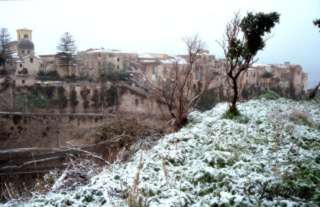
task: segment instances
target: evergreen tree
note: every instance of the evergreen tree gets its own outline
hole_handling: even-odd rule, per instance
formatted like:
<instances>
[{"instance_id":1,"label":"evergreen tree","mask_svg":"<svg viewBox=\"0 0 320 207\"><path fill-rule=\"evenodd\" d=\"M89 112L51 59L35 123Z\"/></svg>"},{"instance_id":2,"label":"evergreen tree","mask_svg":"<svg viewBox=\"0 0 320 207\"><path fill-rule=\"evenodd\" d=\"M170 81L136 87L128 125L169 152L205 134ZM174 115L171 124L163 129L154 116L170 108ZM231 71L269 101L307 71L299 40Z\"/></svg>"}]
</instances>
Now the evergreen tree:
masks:
<instances>
[{"instance_id":1,"label":"evergreen tree","mask_svg":"<svg viewBox=\"0 0 320 207\"><path fill-rule=\"evenodd\" d=\"M60 67L67 71L66 72L67 76L71 76L70 68L74 62L75 60L74 53L75 55L76 48L75 41L70 33L67 32L63 34L57 47L58 51L57 56L59 63L59 67Z\"/></svg>"},{"instance_id":2,"label":"evergreen tree","mask_svg":"<svg viewBox=\"0 0 320 207\"><path fill-rule=\"evenodd\" d=\"M239 93L238 84L238 80L242 73L246 71L253 63L258 52L265 47L265 42L264 35L271 32L271 30L279 20L280 15L277 12L265 13L260 12L255 14L253 13L248 13L245 17L241 18L237 13L230 23L226 26L225 38L221 45L224 51L226 60L226 65L225 67L227 76L231 85L233 92L233 94L229 111L233 115L239 115L236 105L238 99Z\"/></svg>"},{"instance_id":3,"label":"evergreen tree","mask_svg":"<svg viewBox=\"0 0 320 207\"><path fill-rule=\"evenodd\" d=\"M0 67L1 65L3 69L2 73L7 73L6 68L7 63L9 63L12 59L12 55L13 51L10 49L9 44L11 39L10 34L9 34L7 29L5 28L1 28L0 31Z\"/></svg>"}]
</instances>

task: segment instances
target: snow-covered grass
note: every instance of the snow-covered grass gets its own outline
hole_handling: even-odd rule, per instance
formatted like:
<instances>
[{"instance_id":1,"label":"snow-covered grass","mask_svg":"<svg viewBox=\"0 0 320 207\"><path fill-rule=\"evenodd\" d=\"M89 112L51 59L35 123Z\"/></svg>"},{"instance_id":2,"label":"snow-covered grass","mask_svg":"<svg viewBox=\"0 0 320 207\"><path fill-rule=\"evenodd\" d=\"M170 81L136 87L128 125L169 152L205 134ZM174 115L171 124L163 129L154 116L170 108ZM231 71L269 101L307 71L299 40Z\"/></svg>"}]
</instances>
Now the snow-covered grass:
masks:
<instances>
[{"instance_id":1,"label":"snow-covered grass","mask_svg":"<svg viewBox=\"0 0 320 207\"><path fill-rule=\"evenodd\" d=\"M15 205L20 206L112 206L117 207L128 206L127 199L133 187L133 182L136 182L138 166L141 166L141 153L143 158L143 167L139 172L139 177L137 201L140 205L153 207L188 206L198 207L207 206L319 206L320 199L320 104L313 102L299 102L283 99L277 100L252 100L248 102L239 104L239 109L242 114L250 119L246 123L222 118L223 114L227 108L227 104L219 104L211 110L202 113L194 111L190 116L191 122L184 128L176 133L167 135L151 150L138 152L128 163L114 164L105 169L98 175L92 178L88 185L82 186L73 191L67 191L51 192L46 195L35 195L29 202ZM290 119L291 114L298 111L309 115L314 125L295 123Z\"/></svg>"}]
</instances>

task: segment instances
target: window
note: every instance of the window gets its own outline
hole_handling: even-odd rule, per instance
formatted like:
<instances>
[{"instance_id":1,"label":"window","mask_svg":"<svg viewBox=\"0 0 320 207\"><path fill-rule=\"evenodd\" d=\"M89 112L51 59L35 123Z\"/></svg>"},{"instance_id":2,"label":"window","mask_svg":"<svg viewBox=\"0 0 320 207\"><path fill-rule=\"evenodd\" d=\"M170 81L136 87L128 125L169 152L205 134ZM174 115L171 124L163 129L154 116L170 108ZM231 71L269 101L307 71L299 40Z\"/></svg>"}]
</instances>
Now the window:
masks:
<instances>
[{"instance_id":1,"label":"window","mask_svg":"<svg viewBox=\"0 0 320 207\"><path fill-rule=\"evenodd\" d=\"M24 50L20 51L23 53L21 54L25 54L25 51Z\"/></svg>"},{"instance_id":2,"label":"window","mask_svg":"<svg viewBox=\"0 0 320 207\"><path fill-rule=\"evenodd\" d=\"M20 68L22 68L22 64L20 62Z\"/></svg>"},{"instance_id":3,"label":"window","mask_svg":"<svg viewBox=\"0 0 320 207\"><path fill-rule=\"evenodd\" d=\"M33 58L30 58L30 63L33 63Z\"/></svg>"},{"instance_id":4,"label":"window","mask_svg":"<svg viewBox=\"0 0 320 207\"><path fill-rule=\"evenodd\" d=\"M152 74L156 76L157 74L156 66L153 66L152 70Z\"/></svg>"},{"instance_id":5,"label":"window","mask_svg":"<svg viewBox=\"0 0 320 207\"><path fill-rule=\"evenodd\" d=\"M30 50L27 50L27 54L30 54Z\"/></svg>"},{"instance_id":6,"label":"window","mask_svg":"<svg viewBox=\"0 0 320 207\"><path fill-rule=\"evenodd\" d=\"M138 106L139 104L139 100L137 99L135 99L135 105Z\"/></svg>"},{"instance_id":7,"label":"window","mask_svg":"<svg viewBox=\"0 0 320 207\"><path fill-rule=\"evenodd\" d=\"M117 62L120 62L120 58L117 58Z\"/></svg>"},{"instance_id":8,"label":"window","mask_svg":"<svg viewBox=\"0 0 320 207\"><path fill-rule=\"evenodd\" d=\"M118 64L117 67L118 70L120 68Z\"/></svg>"},{"instance_id":9,"label":"window","mask_svg":"<svg viewBox=\"0 0 320 207\"><path fill-rule=\"evenodd\" d=\"M25 80L20 81L23 83L21 84L25 84Z\"/></svg>"},{"instance_id":10,"label":"window","mask_svg":"<svg viewBox=\"0 0 320 207\"><path fill-rule=\"evenodd\" d=\"M28 35L26 34L24 34L24 38L28 38Z\"/></svg>"},{"instance_id":11,"label":"window","mask_svg":"<svg viewBox=\"0 0 320 207\"><path fill-rule=\"evenodd\" d=\"M152 79L155 80L156 80L157 76L157 72L155 64L152 68Z\"/></svg>"}]
</instances>

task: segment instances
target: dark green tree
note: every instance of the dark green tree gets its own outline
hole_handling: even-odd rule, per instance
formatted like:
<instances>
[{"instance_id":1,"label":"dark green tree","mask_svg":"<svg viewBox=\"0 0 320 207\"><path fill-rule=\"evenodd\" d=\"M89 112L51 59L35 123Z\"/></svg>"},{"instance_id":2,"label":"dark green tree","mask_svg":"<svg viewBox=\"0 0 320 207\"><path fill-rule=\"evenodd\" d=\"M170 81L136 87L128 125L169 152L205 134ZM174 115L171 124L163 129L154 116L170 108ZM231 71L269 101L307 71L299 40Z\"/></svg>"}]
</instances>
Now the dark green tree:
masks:
<instances>
[{"instance_id":1,"label":"dark green tree","mask_svg":"<svg viewBox=\"0 0 320 207\"><path fill-rule=\"evenodd\" d=\"M68 102L67 98L65 94L65 90L64 87L60 86L59 88L58 86L58 100L57 100L59 108L61 109L65 109L63 108L67 107Z\"/></svg>"},{"instance_id":2,"label":"dark green tree","mask_svg":"<svg viewBox=\"0 0 320 207\"><path fill-rule=\"evenodd\" d=\"M124 68L120 69L115 69L115 65L111 63L105 63L107 64L103 64L99 69L99 80L103 82L109 81L111 82L128 81L130 77L130 75L128 71Z\"/></svg>"},{"instance_id":3,"label":"dark green tree","mask_svg":"<svg viewBox=\"0 0 320 207\"><path fill-rule=\"evenodd\" d=\"M83 106L84 110L88 109L89 107L89 101L88 97L90 93L90 89L86 88L88 87L83 87L80 92L80 94L82 98L83 102Z\"/></svg>"},{"instance_id":4,"label":"dark green tree","mask_svg":"<svg viewBox=\"0 0 320 207\"><path fill-rule=\"evenodd\" d=\"M98 89L95 88L93 91L91 99L92 103L92 107L97 110L101 105L100 100L99 93Z\"/></svg>"},{"instance_id":5,"label":"dark green tree","mask_svg":"<svg viewBox=\"0 0 320 207\"><path fill-rule=\"evenodd\" d=\"M70 33L67 32L63 34L57 47L58 51L57 56L59 67L63 68L66 72L67 76L71 76L73 75L70 70L71 67L75 60L74 54L75 56L76 48L75 41Z\"/></svg>"},{"instance_id":6,"label":"dark green tree","mask_svg":"<svg viewBox=\"0 0 320 207\"><path fill-rule=\"evenodd\" d=\"M77 93L74 87L70 90L70 105L72 109L72 112L75 113L76 107L77 106L79 102L77 98Z\"/></svg>"},{"instance_id":7,"label":"dark green tree","mask_svg":"<svg viewBox=\"0 0 320 207\"><path fill-rule=\"evenodd\" d=\"M118 99L118 87L113 85L106 91L106 102L108 107L117 105Z\"/></svg>"},{"instance_id":8,"label":"dark green tree","mask_svg":"<svg viewBox=\"0 0 320 207\"><path fill-rule=\"evenodd\" d=\"M253 63L258 52L264 48L266 42L265 38L265 34L270 33L275 24L279 22L280 15L277 12L265 13L260 12L255 14L250 12L245 17L241 18L239 14L236 14L234 18L228 23L226 28L224 40L220 43L224 51L226 62L225 66L226 74L228 78L228 82L232 88L233 94L228 112L232 113L234 115L239 115L236 105L239 95L238 86L239 78L243 72L245 72Z\"/></svg>"}]
</instances>

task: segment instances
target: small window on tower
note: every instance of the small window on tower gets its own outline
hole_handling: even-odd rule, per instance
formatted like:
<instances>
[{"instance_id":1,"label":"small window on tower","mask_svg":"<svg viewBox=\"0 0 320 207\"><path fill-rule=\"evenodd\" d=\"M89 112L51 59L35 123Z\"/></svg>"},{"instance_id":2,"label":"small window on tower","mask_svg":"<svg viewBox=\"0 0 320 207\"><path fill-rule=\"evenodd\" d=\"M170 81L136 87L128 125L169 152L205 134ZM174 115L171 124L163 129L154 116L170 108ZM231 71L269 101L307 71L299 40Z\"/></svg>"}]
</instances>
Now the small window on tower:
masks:
<instances>
[{"instance_id":1,"label":"small window on tower","mask_svg":"<svg viewBox=\"0 0 320 207\"><path fill-rule=\"evenodd\" d=\"M24 34L24 38L28 38L28 35L26 34Z\"/></svg>"},{"instance_id":2,"label":"small window on tower","mask_svg":"<svg viewBox=\"0 0 320 207\"><path fill-rule=\"evenodd\" d=\"M30 63L33 63L33 58L30 58Z\"/></svg>"},{"instance_id":3,"label":"small window on tower","mask_svg":"<svg viewBox=\"0 0 320 207\"><path fill-rule=\"evenodd\" d=\"M20 62L20 68L22 68L22 64Z\"/></svg>"}]
</instances>

